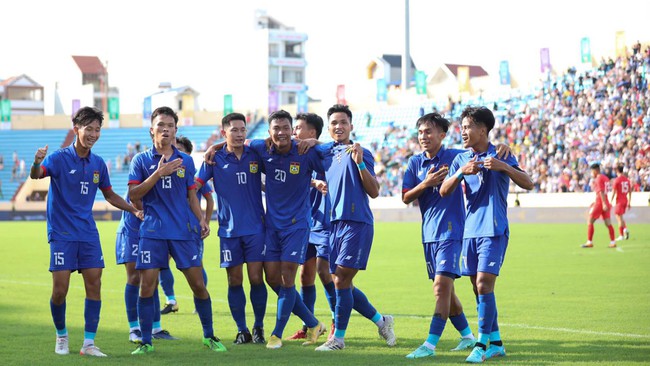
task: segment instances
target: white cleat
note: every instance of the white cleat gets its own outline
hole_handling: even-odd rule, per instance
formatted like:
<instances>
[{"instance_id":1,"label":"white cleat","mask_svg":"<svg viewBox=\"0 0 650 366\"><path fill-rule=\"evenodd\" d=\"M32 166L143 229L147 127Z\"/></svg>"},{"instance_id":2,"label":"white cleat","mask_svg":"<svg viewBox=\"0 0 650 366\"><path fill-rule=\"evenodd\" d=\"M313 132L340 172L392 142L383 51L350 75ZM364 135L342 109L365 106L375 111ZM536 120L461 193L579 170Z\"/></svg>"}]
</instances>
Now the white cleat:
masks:
<instances>
[{"instance_id":1,"label":"white cleat","mask_svg":"<svg viewBox=\"0 0 650 366\"><path fill-rule=\"evenodd\" d=\"M622 236L620 236L616 238L615 241L620 241L624 240L624 237Z\"/></svg>"},{"instance_id":2,"label":"white cleat","mask_svg":"<svg viewBox=\"0 0 650 366\"><path fill-rule=\"evenodd\" d=\"M61 355L65 355L69 354L69 349L68 338L69 337L66 336L62 337L56 337L55 353Z\"/></svg>"},{"instance_id":3,"label":"white cleat","mask_svg":"<svg viewBox=\"0 0 650 366\"><path fill-rule=\"evenodd\" d=\"M391 347L396 345L396 337L394 331L394 320L393 316L389 315L384 315L384 324L378 328L378 332L381 337L385 340L387 345Z\"/></svg>"},{"instance_id":4,"label":"white cleat","mask_svg":"<svg viewBox=\"0 0 650 366\"><path fill-rule=\"evenodd\" d=\"M315 350L318 351L334 351L341 350L345 348L345 346L344 342L340 342L334 337L330 339L322 345L316 348Z\"/></svg>"},{"instance_id":5,"label":"white cleat","mask_svg":"<svg viewBox=\"0 0 650 366\"><path fill-rule=\"evenodd\" d=\"M94 356L97 357L107 357L107 355L101 352L99 348L94 345L88 345L90 346L85 346L81 348L80 353L80 355Z\"/></svg>"}]
</instances>

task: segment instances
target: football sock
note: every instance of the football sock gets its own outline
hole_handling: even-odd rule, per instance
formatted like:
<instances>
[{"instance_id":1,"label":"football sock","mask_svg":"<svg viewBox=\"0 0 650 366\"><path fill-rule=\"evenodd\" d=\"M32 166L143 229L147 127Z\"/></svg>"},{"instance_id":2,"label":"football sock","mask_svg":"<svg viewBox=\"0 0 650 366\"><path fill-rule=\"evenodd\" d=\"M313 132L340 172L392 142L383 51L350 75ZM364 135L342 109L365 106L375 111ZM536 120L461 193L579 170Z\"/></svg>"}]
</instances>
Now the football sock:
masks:
<instances>
[{"instance_id":1,"label":"football sock","mask_svg":"<svg viewBox=\"0 0 650 366\"><path fill-rule=\"evenodd\" d=\"M63 337L68 335L66 324L66 304L65 300L61 305L56 305L50 300L51 313L58 337Z\"/></svg>"},{"instance_id":2,"label":"football sock","mask_svg":"<svg viewBox=\"0 0 650 366\"><path fill-rule=\"evenodd\" d=\"M201 299L194 297L194 303L202 325L204 338L210 338L214 336L213 325L212 309L211 302L211 298L209 297L206 299Z\"/></svg>"},{"instance_id":3,"label":"football sock","mask_svg":"<svg viewBox=\"0 0 650 366\"><path fill-rule=\"evenodd\" d=\"M156 323L158 324L158 328L160 328L161 312L160 305L159 292L157 287L156 287L153 294L153 318L154 326L153 324L154 331L156 327Z\"/></svg>"},{"instance_id":4,"label":"football sock","mask_svg":"<svg viewBox=\"0 0 650 366\"><path fill-rule=\"evenodd\" d=\"M159 281L165 295L169 303L175 304L174 281L174 277L172 272L170 268L161 268L159 272Z\"/></svg>"},{"instance_id":5,"label":"football sock","mask_svg":"<svg viewBox=\"0 0 650 366\"><path fill-rule=\"evenodd\" d=\"M277 305L277 309L276 324L272 334L276 336L281 339L284 329L296 302L297 291L295 290L295 286L290 287L286 287L282 286L279 291Z\"/></svg>"},{"instance_id":6,"label":"football sock","mask_svg":"<svg viewBox=\"0 0 650 366\"><path fill-rule=\"evenodd\" d=\"M434 316L433 315L430 325L429 335L428 336L426 342L427 343L435 347L436 346L445 327L446 321L440 317Z\"/></svg>"},{"instance_id":7,"label":"football sock","mask_svg":"<svg viewBox=\"0 0 650 366\"><path fill-rule=\"evenodd\" d=\"M460 334L462 337L471 338L468 336L472 335L471 339L473 337L472 332L470 327L465 316L464 312L460 314L455 316L450 316L449 319L455 328Z\"/></svg>"},{"instance_id":8,"label":"football sock","mask_svg":"<svg viewBox=\"0 0 650 366\"><path fill-rule=\"evenodd\" d=\"M301 289L300 295L303 302L307 308L310 312L314 313L314 310L316 298L316 288L315 284L310 286L302 286Z\"/></svg>"},{"instance_id":9,"label":"football sock","mask_svg":"<svg viewBox=\"0 0 650 366\"><path fill-rule=\"evenodd\" d=\"M139 321L141 329L142 335L142 344L152 344L152 331L154 311L154 301L153 296L148 298L139 297L137 306L138 310Z\"/></svg>"},{"instance_id":10,"label":"football sock","mask_svg":"<svg viewBox=\"0 0 650 366\"><path fill-rule=\"evenodd\" d=\"M346 289L336 289L336 300L335 323L335 330L334 337L341 339L345 338L345 334L351 313L352 309L354 305L354 299L351 287Z\"/></svg>"},{"instance_id":11,"label":"football sock","mask_svg":"<svg viewBox=\"0 0 650 366\"><path fill-rule=\"evenodd\" d=\"M496 313L496 307L495 296L493 292L492 293L481 295L479 295L479 307L478 316L479 320L478 324L479 328L479 333L478 342L485 346L488 342L494 320Z\"/></svg>"},{"instance_id":12,"label":"football sock","mask_svg":"<svg viewBox=\"0 0 650 366\"><path fill-rule=\"evenodd\" d=\"M251 285L250 290L250 299L254 314L255 318L254 327L263 327L265 312L266 311L267 297L268 297L266 285L263 283L258 285Z\"/></svg>"},{"instance_id":13,"label":"football sock","mask_svg":"<svg viewBox=\"0 0 650 366\"><path fill-rule=\"evenodd\" d=\"M138 326L138 319L137 306L139 290L139 286L135 286L127 283L125 287L125 291L124 296L126 308L127 321L129 322L129 327L133 328Z\"/></svg>"},{"instance_id":14,"label":"football sock","mask_svg":"<svg viewBox=\"0 0 650 366\"><path fill-rule=\"evenodd\" d=\"M245 311L246 299L244 290L242 285L237 286L228 286L228 302L231 314L236 324L239 331L243 331L247 330L246 321Z\"/></svg>"},{"instance_id":15,"label":"football sock","mask_svg":"<svg viewBox=\"0 0 650 366\"><path fill-rule=\"evenodd\" d=\"M85 322L84 333L85 335L84 346L94 344L94 340L100 318L101 300L97 300L85 299L85 305L84 314Z\"/></svg>"},{"instance_id":16,"label":"football sock","mask_svg":"<svg viewBox=\"0 0 650 366\"><path fill-rule=\"evenodd\" d=\"M292 310L293 313L300 318L307 327L314 327L320 323L318 321L313 314L306 306L303 302L299 295L294 286L293 288L295 293L294 298L294 306Z\"/></svg>"},{"instance_id":17,"label":"football sock","mask_svg":"<svg viewBox=\"0 0 650 366\"><path fill-rule=\"evenodd\" d=\"M594 226L591 222L589 225L588 223L588 241L591 242L592 242L594 234Z\"/></svg>"},{"instance_id":18,"label":"football sock","mask_svg":"<svg viewBox=\"0 0 650 366\"><path fill-rule=\"evenodd\" d=\"M608 225L609 237L610 235L610 241L614 241L615 239L615 232L613 226L614 225Z\"/></svg>"},{"instance_id":19,"label":"football sock","mask_svg":"<svg viewBox=\"0 0 650 366\"><path fill-rule=\"evenodd\" d=\"M330 309L332 313L332 318L334 318L335 309L336 303L336 295L335 286L333 280L329 283L324 285L325 295L326 298L328 302Z\"/></svg>"},{"instance_id":20,"label":"football sock","mask_svg":"<svg viewBox=\"0 0 650 366\"><path fill-rule=\"evenodd\" d=\"M353 298L353 309L360 313L361 315L374 322L383 321L383 318L372 305L369 301L366 296L361 290L354 286L351 291ZM381 326L380 324L377 325Z\"/></svg>"},{"instance_id":21,"label":"football sock","mask_svg":"<svg viewBox=\"0 0 650 366\"><path fill-rule=\"evenodd\" d=\"M619 226L619 232L620 236L623 236L624 234L624 226Z\"/></svg>"}]
</instances>

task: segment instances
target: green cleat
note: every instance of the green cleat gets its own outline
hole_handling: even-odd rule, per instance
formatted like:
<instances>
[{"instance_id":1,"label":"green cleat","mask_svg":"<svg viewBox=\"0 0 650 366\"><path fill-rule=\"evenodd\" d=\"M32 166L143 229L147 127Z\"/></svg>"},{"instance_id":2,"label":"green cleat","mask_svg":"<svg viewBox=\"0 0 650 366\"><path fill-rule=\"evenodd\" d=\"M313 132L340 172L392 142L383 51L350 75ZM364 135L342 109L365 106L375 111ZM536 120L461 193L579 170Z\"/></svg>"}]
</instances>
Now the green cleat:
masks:
<instances>
[{"instance_id":1,"label":"green cleat","mask_svg":"<svg viewBox=\"0 0 650 366\"><path fill-rule=\"evenodd\" d=\"M464 350L471 349L475 346L476 342L476 339L462 338L460 338L460 340L459 344L455 348L450 350L451 351L460 351Z\"/></svg>"},{"instance_id":2,"label":"green cleat","mask_svg":"<svg viewBox=\"0 0 650 366\"><path fill-rule=\"evenodd\" d=\"M424 345L421 345L415 350L406 356L406 358L410 359L414 359L430 357L434 357L435 355L435 350L429 348Z\"/></svg>"},{"instance_id":3,"label":"green cleat","mask_svg":"<svg viewBox=\"0 0 650 366\"><path fill-rule=\"evenodd\" d=\"M135 355L137 355L149 353L153 353L154 352L154 348L153 345L149 344L141 344L130 354Z\"/></svg>"},{"instance_id":4,"label":"green cleat","mask_svg":"<svg viewBox=\"0 0 650 366\"><path fill-rule=\"evenodd\" d=\"M226 352L227 350L225 346L221 343L219 338L218 338L214 336L210 338L203 338L203 342L204 346L205 346L216 352Z\"/></svg>"}]
</instances>

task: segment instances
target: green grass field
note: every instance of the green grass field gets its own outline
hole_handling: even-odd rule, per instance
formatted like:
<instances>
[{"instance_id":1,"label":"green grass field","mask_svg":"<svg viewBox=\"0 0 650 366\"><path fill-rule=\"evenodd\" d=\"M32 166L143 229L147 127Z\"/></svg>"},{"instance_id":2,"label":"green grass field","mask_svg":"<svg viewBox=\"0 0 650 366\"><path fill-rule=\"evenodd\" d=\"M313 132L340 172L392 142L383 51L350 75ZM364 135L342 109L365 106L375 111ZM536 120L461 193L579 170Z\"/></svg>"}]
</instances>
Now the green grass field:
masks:
<instances>
[{"instance_id":1,"label":"green grass field","mask_svg":"<svg viewBox=\"0 0 650 366\"><path fill-rule=\"evenodd\" d=\"M421 344L427 335L434 302L430 282L426 277L418 223L378 223L368 270L360 273L355 281L381 313L395 315L398 345L390 349L378 338L375 326L357 314L353 315L348 330L345 351L331 353L318 353L295 342L285 341L282 350L270 351L259 345L232 346L236 329L227 307L225 270L218 268L218 239L212 235L206 242L205 259L213 305L215 331L230 350L219 355L202 347L200 322L194 313L191 293L180 272L176 272L176 291L180 306L179 313L163 316L163 327L182 340L155 342L156 353L144 356L130 356L134 346L129 343L123 296L125 270L115 264L114 245L116 222L98 222L106 263L103 279L103 305L96 343L109 357L105 359L86 359L77 354L83 338L83 283L80 276L73 274L67 301L67 324L70 335L71 355L59 356L53 353L55 334L48 305L51 289L51 277L48 271L49 253L44 222L0 222L0 269L0 365L146 364L151 365L216 364L303 365L357 365L462 364L468 353L447 352L456 345L458 335L449 322L440 342L435 359L408 360L403 357ZM582 249L578 246L585 241L586 225L562 224L512 225L509 249L496 289L500 326L508 357L487 363L536 365L551 364L649 364L650 354L650 225L631 225L631 239L621 243L619 249L607 248L608 239L603 225L596 226L595 249ZM455 284L472 329L477 330L476 310L469 280L461 277ZM316 306L316 316L327 324L331 318L320 286ZM270 291L266 321L267 337L274 324L276 296ZM289 336L301 325L293 315L284 335ZM252 323L252 312L248 305L248 321Z\"/></svg>"}]
</instances>

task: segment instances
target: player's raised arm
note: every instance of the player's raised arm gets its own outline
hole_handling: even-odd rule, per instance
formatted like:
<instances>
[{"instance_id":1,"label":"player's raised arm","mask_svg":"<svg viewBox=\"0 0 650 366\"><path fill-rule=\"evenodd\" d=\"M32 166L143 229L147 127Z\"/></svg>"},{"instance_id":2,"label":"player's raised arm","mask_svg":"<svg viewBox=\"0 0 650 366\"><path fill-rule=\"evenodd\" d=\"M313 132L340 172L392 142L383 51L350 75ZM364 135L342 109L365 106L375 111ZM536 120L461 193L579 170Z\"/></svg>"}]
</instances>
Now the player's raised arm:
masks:
<instances>
[{"instance_id":1,"label":"player's raised arm","mask_svg":"<svg viewBox=\"0 0 650 366\"><path fill-rule=\"evenodd\" d=\"M534 188L534 184L532 180L528 174L522 170L517 166L512 166L501 160L497 158L489 157L483 161L484 167L490 170L499 171L503 172L508 175L513 182L518 186L522 188L527 190L531 190Z\"/></svg>"},{"instance_id":2,"label":"player's raised arm","mask_svg":"<svg viewBox=\"0 0 650 366\"><path fill-rule=\"evenodd\" d=\"M418 198L425 190L432 187L439 186L445 179L448 173L449 168L445 166L436 171L436 167L432 165L429 170L425 179L419 184L413 188L409 190L403 191L402 196L403 203L408 204L412 202Z\"/></svg>"},{"instance_id":3,"label":"player's raised arm","mask_svg":"<svg viewBox=\"0 0 650 366\"><path fill-rule=\"evenodd\" d=\"M168 162L164 162L164 158L161 158L158 164L156 171L148 177L144 182L136 183L129 182L129 194L132 200L141 200L155 185L161 178L161 177L171 175L180 169L183 161L180 157L176 159Z\"/></svg>"},{"instance_id":4,"label":"player's raised arm","mask_svg":"<svg viewBox=\"0 0 650 366\"><path fill-rule=\"evenodd\" d=\"M473 175L477 174L480 170L480 165L484 163L477 160L477 156L475 156L460 168L456 168L456 166L460 161L457 159L461 156L459 155L453 162L449 171L449 176L445 179L440 188L439 194L443 197L445 197L451 194L457 187L463 179L464 175Z\"/></svg>"},{"instance_id":5,"label":"player's raised arm","mask_svg":"<svg viewBox=\"0 0 650 366\"><path fill-rule=\"evenodd\" d=\"M35 179L39 179L43 177L43 170L40 164L44 159L47 154L48 146L47 144L44 148L39 148L35 154L34 161L30 171L30 178Z\"/></svg>"},{"instance_id":6,"label":"player's raised arm","mask_svg":"<svg viewBox=\"0 0 650 366\"><path fill-rule=\"evenodd\" d=\"M359 143L355 143L351 147L350 153L352 158L356 163L358 167L361 179L364 189L368 195L372 198L378 197L379 193L379 184L376 179L374 175L369 171L364 160L364 151Z\"/></svg>"},{"instance_id":7,"label":"player's raised arm","mask_svg":"<svg viewBox=\"0 0 650 366\"><path fill-rule=\"evenodd\" d=\"M107 202L111 204L111 205L124 211L127 211L140 218L142 216L141 212L132 205L127 202L121 196L117 194L110 188L102 190L103 195Z\"/></svg>"}]
</instances>

